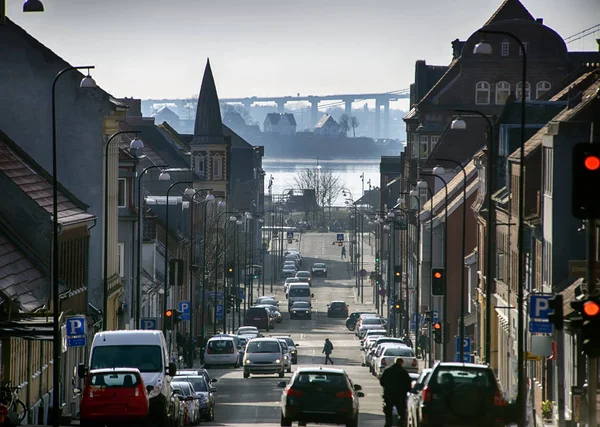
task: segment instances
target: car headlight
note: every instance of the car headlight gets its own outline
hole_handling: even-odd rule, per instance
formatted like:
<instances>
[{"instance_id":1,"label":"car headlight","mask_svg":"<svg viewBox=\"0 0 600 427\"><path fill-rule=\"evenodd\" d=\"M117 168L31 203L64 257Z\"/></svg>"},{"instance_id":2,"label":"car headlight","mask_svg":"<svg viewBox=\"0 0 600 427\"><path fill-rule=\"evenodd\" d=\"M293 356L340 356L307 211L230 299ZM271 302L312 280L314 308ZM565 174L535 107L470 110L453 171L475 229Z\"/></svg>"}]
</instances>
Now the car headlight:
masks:
<instances>
[{"instance_id":1,"label":"car headlight","mask_svg":"<svg viewBox=\"0 0 600 427\"><path fill-rule=\"evenodd\" d=\"M276 363L281 363L281 360L280 359L276 359L275 362Z\"/></svg>"},{"instance_id":2,"label":"car headlight","mask_svg":"<svg viewBox=\"0 0 600 427\"><path fill-rule=\"evenodd\" d=\"M247 359L246 359L244 363L247 364L253 363L250 361L252 360Z\"/></svg>"},{"instance_id":3,"label":"car headlight","mask_svg":"<svg viewBox=\"0 0 600 427\"><path fill-rule=\"evenodd\" d=\"M292 354L297 353L297 350L291 350L291 352Z\"/></svg>"}]
</instances>

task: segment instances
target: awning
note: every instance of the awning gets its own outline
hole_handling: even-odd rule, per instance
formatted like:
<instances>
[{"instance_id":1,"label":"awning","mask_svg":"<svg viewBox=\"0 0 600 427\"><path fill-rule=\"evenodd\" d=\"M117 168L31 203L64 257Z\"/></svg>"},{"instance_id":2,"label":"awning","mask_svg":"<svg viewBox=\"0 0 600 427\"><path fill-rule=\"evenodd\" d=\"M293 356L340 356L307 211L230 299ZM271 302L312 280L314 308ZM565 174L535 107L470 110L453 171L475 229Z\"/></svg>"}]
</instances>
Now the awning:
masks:
<instances>
[{"instance_id":1,"label":"awning","mask_svg":"<svg viewBox=\"0 0 600 427\"><path fill-rule=\"evenodd\" d=\"M21 338L29 340L38 340L51 341L54 335L53 328L53 319L51 314L49 317L29 318L18 320L12 320L0 321L0 338L10 338L12 337Z\"/></svg>"}]
</instances>

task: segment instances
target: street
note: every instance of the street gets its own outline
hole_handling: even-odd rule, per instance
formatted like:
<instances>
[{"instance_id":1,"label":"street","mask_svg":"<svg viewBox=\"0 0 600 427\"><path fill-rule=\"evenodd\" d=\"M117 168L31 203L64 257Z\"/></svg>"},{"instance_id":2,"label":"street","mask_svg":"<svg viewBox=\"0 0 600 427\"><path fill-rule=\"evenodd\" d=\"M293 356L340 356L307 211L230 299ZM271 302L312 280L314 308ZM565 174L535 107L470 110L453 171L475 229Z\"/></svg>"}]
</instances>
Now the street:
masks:
<instances>
[{"instance_id":1,"label":"street","mask_svg":"<svg viewBox=\"0 0 600 427\"><path fill-rule=\"evenodd\" d=\"M359 341L344 325L346 319L338 318L327 319L326 305L333 300L342 300L349 304L350 311L364 308L372 310L372 305L357 305L355 298L354 280L351 276L349 261L340 259L341 247L332 244L336 237L335 233L308 233L303 235L300 250L303 255L302 269L309 270L313 262L323 261L329 266L328 278L313 278L312 288L315 296L313 304L313 320L290 320L281 283L275 287L275 295L280 302L280 308L285 320L275 327L275 334L290 334L298 346L298 366L323 364L324 357L321 353L325 338L330 338L334 346L332 358L336 367L343 367L355 383L362 385L365 396L360 402L360 414L359 423L360 427L382 426L384 422L382 410L381 389L376 379L360 363ZM265 426L279 425L281 389L276 388L280 380L275 376L261 376L242 379L242 369L211 369L211 374L219 380L215 421L203 425L233 426L250 425ZM291 374L286 374L285 379L289 380Z\"/></svg>"}]
</instances>

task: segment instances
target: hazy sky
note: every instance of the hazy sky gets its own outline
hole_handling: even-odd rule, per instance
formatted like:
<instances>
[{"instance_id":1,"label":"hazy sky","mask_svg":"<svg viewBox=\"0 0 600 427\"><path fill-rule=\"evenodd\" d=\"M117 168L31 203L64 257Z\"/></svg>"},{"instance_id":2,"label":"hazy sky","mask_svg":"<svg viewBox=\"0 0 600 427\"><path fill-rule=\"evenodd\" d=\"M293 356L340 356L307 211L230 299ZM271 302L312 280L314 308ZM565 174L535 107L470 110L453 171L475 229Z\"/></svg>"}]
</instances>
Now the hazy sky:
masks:
<instances>
[{"instance_id":1,"label":"hazy sky","mask_svg":"<svg viewBox=\"0 0 600 427\"><path fill-rule=\"evenodd\" d=\"M188 97L198 92L206 58L210 57L220 97L265 96L382 92L407 88L414 79L414 60L424 59L430 64L447 65L451 57L450 42L456 38L465 39L485 22L503 1L496 0L283 0L43 0L46 12L24 14L21 10L23 0L0 0L7 2L7 15L40 41L73 65L95 64L94 79L107 91L118 97L131 96L139 98ZM600 23L600 0L522 0L530 12L566 38ZM569 50L596 50L600 33L569 45Z\"/></svg>"}]
</instances>

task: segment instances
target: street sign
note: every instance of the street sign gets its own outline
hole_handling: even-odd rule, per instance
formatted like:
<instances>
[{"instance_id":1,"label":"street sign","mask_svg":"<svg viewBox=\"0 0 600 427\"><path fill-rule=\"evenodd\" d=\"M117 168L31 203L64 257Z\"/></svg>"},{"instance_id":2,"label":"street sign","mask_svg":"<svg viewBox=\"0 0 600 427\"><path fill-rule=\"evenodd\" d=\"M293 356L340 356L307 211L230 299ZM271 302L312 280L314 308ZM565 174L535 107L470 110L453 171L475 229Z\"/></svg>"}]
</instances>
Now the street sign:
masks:
<instances>
[{"instance_id":1,"label":"street sign","mask_svg":"<svg viewBox=\"0 0 600 427\"><path fill-rule=\"evenodd\" d=\"M470 363L471 357L471 338L467 337L465 337L463 343L463 363ZM460 362L460 341L461 341L459 336L455 336L456 342L456 356L455 361Z\"/></svg>"},{"instance_id":2,"label":"street sign","mask_svg":"<svg viewBox=\"0 0 600 427\"><path fill-rule=\"evenodd\" d=\"M344 241L344 234L342 233L338 233L337 236L337 240L340 241Z\"/></svg>"},{"instance_id":3,"label":"street sign","mask_svg":"<svg viewBox=\"0 0 600 427\"><path fill-rule=\"evenodd\" d=\"M86 320L85 316L68 316L65 320L67 343L67 347L81 347L86 346L86 338L85 334L86 324Z\"/></svg>"},{"instance_id":4,"label":"street sign","mask_svg":"<svg viewBox=\"0 0 600 427\"><path fill-rule=\"evenodd\" d=\"M287 231L287 239L293 239L294 235L293 231Z\"/></svg>"},{"instance_id":5,"label":"street sign","mask_svg":"<svg viewBox=\"0 0 600 427\"><path fill-rule=\"evenodd\" d=\"M223 317L223 304L217 304L216 307L216 315L217 319L222 319Z\"/></svg>"},{"instance_id":6,"label":"street sign","mask_svg":"<svg viewBox=\"0 0 600 427\"><path fill-rule=\"evenodd\" d=\"M242 288L240 288L239 291L239 298L243 300L244 298L245 300L245 290Z\"/></svg>"},{"instance_id":7,"label":"street sign","mask_svg":"<svg viewBox=\"0 0 600 427\"><path fill-rule=\"evenodd\" d=\"M188 300L186 301L179 301L178 306L178 311L182 313L180 317L182 321L189 321L191 320L190 307L190 301Z\"/></svg>"},{"instance_id":8,"label":"street sign","mask_svg":"<svg viewBox=\"0 0 600 427\"><path fill-rule=\"evenodd\" d=\"M553 332L553 324L549 322L540 321L536 321L530 320L529 323L529 332L533 333L552 334Z\"/></svg>"},{"instance_id":9,"label":"street sign","mask_svg":"<svg viewBox=\"0 0 600 427\"><path fill-rule=\"evenodd\" d=\"M436 323L439 321L439 314L437 310L434 310L433 315L433 322Z\"/></svg>"},{"instance_id":10,"label":"street sign","mask_svg":"<svg viewBox=\"0 0 600 427\"><path fill-rule=\"evenodd\" d=\"M363 269L361 269L360 272L361 277L366 277L368 274L367 270Z\"/></svg>"},{"instance_id":11,"label":"street sign","mask_svg":"<svg viewBox=\"0 0 600 427\"><path fill-rule=\"evenodd\" d=\"M141 318L140 321L140 329L145 330L157 330L158 328L158 318Z\"/></svg>"},{"instance_id":12,"label":"street sign","mask_svg":"<svg viewBox=\"0 0 600 427\"><path fill-rule=\"evenodd\" d=\"M529 315L531 319L542 320L548 320L548 315L553 311L551 310L548 302L551 297L550 295L530 295L529 305L530 309L529 311Z\"/></svg>"}]
</instances>

